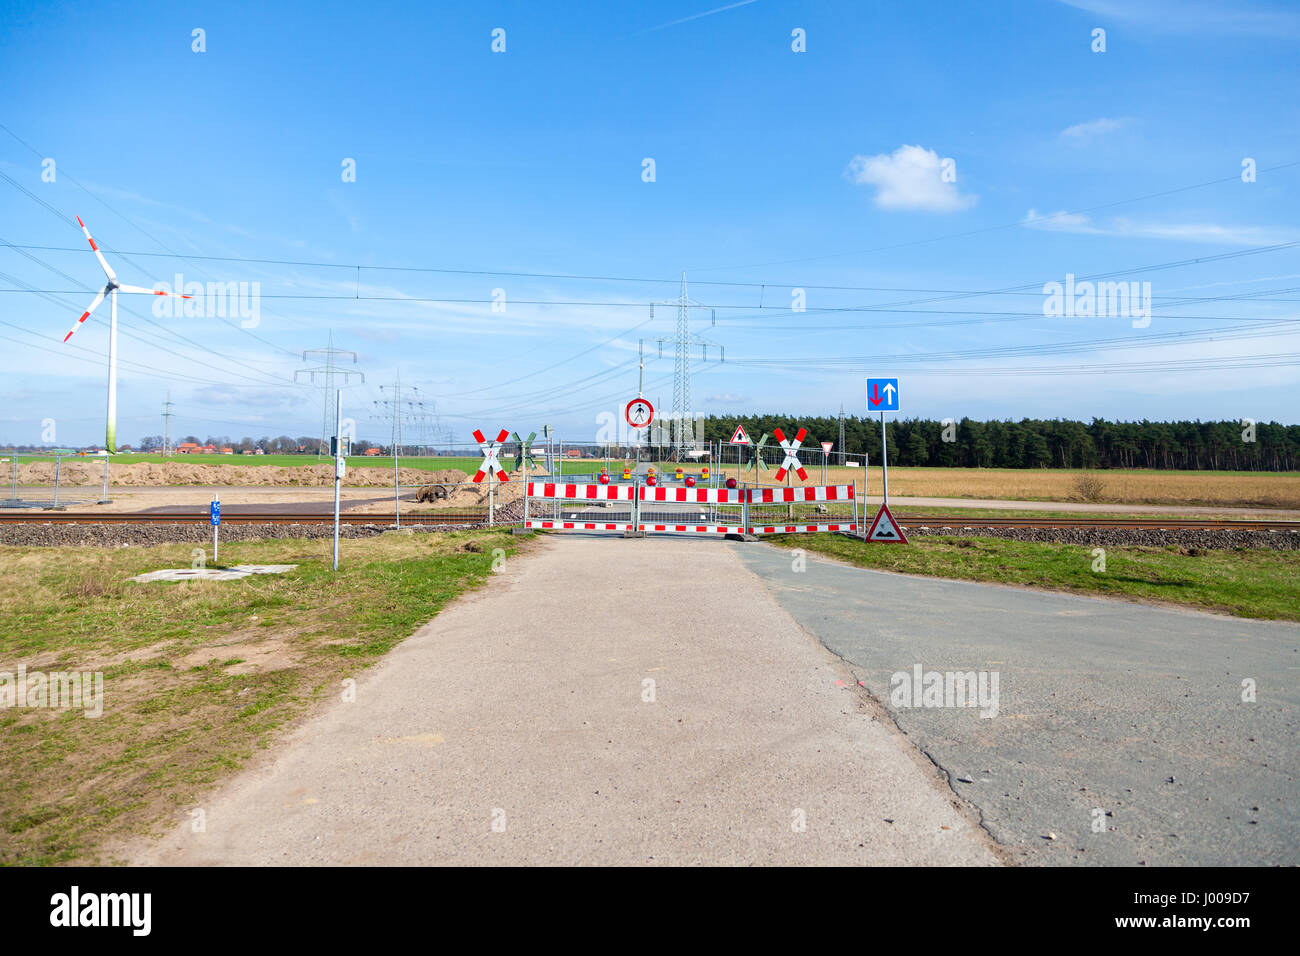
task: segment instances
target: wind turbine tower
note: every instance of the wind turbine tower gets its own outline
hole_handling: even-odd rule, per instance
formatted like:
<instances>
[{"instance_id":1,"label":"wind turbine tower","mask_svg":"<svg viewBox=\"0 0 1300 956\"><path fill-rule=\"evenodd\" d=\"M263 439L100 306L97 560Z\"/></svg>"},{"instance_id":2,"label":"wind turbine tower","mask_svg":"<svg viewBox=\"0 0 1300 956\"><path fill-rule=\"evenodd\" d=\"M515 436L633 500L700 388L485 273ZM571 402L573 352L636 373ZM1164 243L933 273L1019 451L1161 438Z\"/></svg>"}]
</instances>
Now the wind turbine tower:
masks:
<instances>
[{"instance_id":1,"label":"wind turbine tower","mask_svg":"<svg viewBox=\"0 0 1300 956\"><path fill-rule=\"evenodd\" d=\"M181 298L192 298L189 296L119 283L115 273L108 264L82 220L76 218L107 278L107 282L64 338L65 344L77 330L103 301L107 296L110 300L110 320L108 350L108 379L105 451L109 454L115 453L117 386L117 297L119 292L125 293L175 296Z\"/></svg>"}]
</instances>

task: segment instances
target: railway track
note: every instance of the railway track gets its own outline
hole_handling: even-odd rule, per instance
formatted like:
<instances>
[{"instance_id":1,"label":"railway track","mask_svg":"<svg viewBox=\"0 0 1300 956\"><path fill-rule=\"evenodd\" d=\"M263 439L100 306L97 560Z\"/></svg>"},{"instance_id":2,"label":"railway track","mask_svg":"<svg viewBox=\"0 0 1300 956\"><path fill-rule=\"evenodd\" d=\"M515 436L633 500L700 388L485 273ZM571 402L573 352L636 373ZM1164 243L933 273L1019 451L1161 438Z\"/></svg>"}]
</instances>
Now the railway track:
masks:
<instances>
[{"instance_id":1,"label":"railway track","mask_svg":"<svg viewBox=\"0 0 1300 956\"><path fill-rule=\"evenodd\" d=\"M972 531L987 528L1099 529L1104 528L1139 530L1260 530L1300 532L1300 521L1264 519L1234 519L1146 517L1118 518L1081 516L1064 518L1047 518L1010 515L989 517L911 515L900 513L894 517L902 526L913 528L949 528ZM0 526L28 524L120 524L127 525L208 524L208 512L166 513L112 513L43 511L0 514ZM313 513L226 513L221 517L222 525L270 524L279 525L332 523L332 515ZM487 522L487 512L458 512L403 515L400 520L403 526L439 526L479 524ZM345 514L339 516L342 525L392 525L392 516L384 514Z\"/></svg>"},{"instance_id":2,"label":"railway track","mask_svg":"<svg viewBox=\"0 0 1300 956\"><path fill-rule=\"evenodd\" d=\"M894 517L903 526L910 527L971 529L990 528L1043 528L1054 529L1075 528L1086 529L1109 528L1132 530L1249 530L1300 531L1300 521L1260 519L1167 518L1163 517L1108 518L1104 517L1052 518L1007 516L968 518L957 516L920 516L899 514Z\"/></svg>"},{"instance_id":3,"label":"railway track","mask_svg":"<svg viewBox=\"0 0 1300 956\"><path fill-rule=\"evenodd\" d=\"M209 524L208 512L176 513L119 513L69 512L43 510L38 512L0 514L0 526L22 524L113 524L130 525ZM221 525L271 524L276 525L309 524L333 524L333 514L305 513L231 513L227 511L221 515ZM442 526L486 523L487 511L479 512L451 512L444 514L402 514L401 521L402 526ZM344 514L340 515L340 525L393 525L393 516L382 514Z\"/></svg>"}]
</instances>

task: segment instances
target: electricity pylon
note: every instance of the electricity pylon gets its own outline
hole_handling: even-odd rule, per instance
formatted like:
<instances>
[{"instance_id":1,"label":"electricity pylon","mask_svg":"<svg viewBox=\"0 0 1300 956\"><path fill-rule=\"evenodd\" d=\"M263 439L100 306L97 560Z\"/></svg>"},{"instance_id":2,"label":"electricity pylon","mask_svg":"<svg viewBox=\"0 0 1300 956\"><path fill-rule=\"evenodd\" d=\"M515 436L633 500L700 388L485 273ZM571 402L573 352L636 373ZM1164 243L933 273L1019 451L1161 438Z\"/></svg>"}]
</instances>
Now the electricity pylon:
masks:
<instances>
[{"instance_id":1,"label":"electricity pylon","mask_svg":"<svg viewBox=\"0 0 1300 956\"><path fill-rule=\"evenodd\" d=\"M332 433L330 426L330 414L335 402L335 390L351 384L351 376L359 376L361 384L365 381L363 372L337 368L336 358L350 356L353 365L357 364L358 358L357 353L333 348L331 330L326 348L303 350L303 362L324 361L323 365L300 369L295 372L295 381L302 381L299 376L306 376L310 385L321 385L323 389L323 413L320 443L316 457L321 457L322 450L329 448L329 438ZM335 381L342 377L342 386L336 386Z\"/></svg>"}]
</instances>

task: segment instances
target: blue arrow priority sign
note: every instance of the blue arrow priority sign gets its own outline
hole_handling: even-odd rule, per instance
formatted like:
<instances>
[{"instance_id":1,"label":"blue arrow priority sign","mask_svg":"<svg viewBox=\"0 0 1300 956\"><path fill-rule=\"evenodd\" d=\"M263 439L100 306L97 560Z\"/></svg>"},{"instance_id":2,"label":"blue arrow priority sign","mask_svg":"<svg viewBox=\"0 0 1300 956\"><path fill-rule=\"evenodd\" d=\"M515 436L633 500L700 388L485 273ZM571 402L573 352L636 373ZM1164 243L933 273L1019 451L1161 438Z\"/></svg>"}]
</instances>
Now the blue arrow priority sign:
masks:
<instances>
[{"instance_id":1,"label":"blue arrow priority sign","mask_svg":"<svg viewBox=\"0 0 1300 956\"><path fill-rule=\"evenodd\" d=\"M220 506L219 501L214 500L211 504L210 509L210 522L213 527L220 525Z\"/></svg>"},{"instance_id":2,"label":"blue arrow priority sign","mask_svg":"<svg viewBox=\"0 0 1300 956\"><path fill-rule=\"evenodd\" d=\"M879 379L867 378L866 386L867 410L872 412L895 411L900 411L900 403L897 379Z\"/></svg>"}]
</instances>

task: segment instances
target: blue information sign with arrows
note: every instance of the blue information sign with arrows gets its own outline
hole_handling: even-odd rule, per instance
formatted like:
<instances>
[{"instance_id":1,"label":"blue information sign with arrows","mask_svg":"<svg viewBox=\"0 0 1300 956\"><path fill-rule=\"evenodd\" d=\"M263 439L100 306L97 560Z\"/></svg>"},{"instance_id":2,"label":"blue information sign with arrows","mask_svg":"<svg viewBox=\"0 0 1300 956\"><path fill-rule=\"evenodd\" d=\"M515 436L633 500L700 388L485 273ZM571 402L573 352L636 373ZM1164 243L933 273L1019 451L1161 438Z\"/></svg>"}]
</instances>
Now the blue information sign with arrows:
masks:
<instances>
[{"instance_id":1,"label":"blue information sign with arrows","mask_svg":"<svg viewBox=\"0 0 1300 956\"><path fill-rule=\"evenodd\" d=\"M868 378L866 382L867 410L873 412L900 411L900 406L898 383L898 379L878 379Z\"/></svg>"},{"instance_id":2,"label":"blue information sign with arrows","mask_svg":"<svg viewBox=\"0 0 1300 956\"><path fill-rule=\"evenodd\" d=\"M210 509L210 524L215 527L220 524L220 505L219 501L215 500L211 502Z\"/></svg>"}]
</instances>

